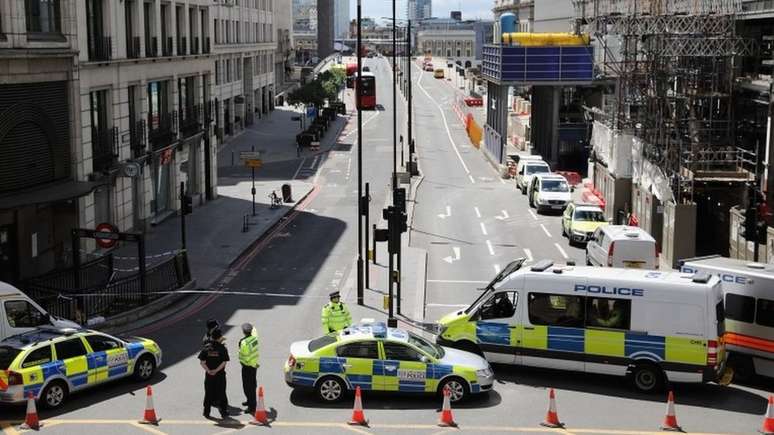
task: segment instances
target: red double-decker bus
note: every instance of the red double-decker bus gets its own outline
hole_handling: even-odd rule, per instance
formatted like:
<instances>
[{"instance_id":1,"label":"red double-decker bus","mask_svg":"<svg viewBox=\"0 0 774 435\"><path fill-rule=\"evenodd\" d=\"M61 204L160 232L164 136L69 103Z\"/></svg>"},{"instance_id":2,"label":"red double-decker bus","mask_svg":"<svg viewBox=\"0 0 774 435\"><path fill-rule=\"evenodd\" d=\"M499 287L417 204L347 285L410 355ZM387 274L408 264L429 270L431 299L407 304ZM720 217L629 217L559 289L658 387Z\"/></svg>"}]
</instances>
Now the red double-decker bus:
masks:
<instances>
[{"instance_id":1,"label":"red double-decker bus","mask_svg":"<svg viewBox=\"0 0 774 435\"><path fill-rule=\"evenodd\" d=\"M357 102L357 107L364 110L371 110L376 108L376 97L375 74L368 72L361 72L359 80L356 80L356 95L358 95Z\"/></svg>"}]
</instances>

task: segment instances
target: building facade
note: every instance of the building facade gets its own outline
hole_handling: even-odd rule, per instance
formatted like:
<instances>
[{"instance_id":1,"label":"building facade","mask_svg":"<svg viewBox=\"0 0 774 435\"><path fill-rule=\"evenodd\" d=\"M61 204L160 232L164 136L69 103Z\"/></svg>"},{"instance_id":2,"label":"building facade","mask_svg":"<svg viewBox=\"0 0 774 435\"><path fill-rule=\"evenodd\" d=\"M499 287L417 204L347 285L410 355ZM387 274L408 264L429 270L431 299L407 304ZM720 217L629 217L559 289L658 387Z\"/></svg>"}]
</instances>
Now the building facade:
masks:
<instances>
[{"instance_id":1,"label":"building facade","mask_svg":"<svg viewBox=\"0 0 774 435\"><path fill-rule=\"evenodd\" d=\"M292 8L278 3L274 8L274 25L276 33L276 48L274 60L275 86L278 95L287 87L290 80L294 55L293 19Z\"/></svg>"},{"instance_id":2,"label":"building facade","mask_svg":"<svg viewBox=\"0 0 774 435\"><path fill-rule=\"evenodd\" d=\"M418 20L427 19L432 17L432 0L408 0L407 5L407 18L413 20Z\"/></svg>"},{"instance_id":3,"label":"building facade","mask_svg":"<svg viewBox=\"0 0 774 435\"><path fill-rule=\"evenodd\" d=\"M419 53L431 53L433 56L444 57L450 60L459 61L466 67L473 66L475 59L475 51L476 33L472 30L423 30L418 32L416 42Z\"/></svg>"},{"instance_id":4,"label":"building facade","mask_svg":"<svg viewBox=\"0 0 774 435\"><path fill-rule=\"evenodd\" d=\"M350 5L350 0L334 0L334 39L345 39L349 37L349 25L351 16Z\"/></svg>"}]
</instances>

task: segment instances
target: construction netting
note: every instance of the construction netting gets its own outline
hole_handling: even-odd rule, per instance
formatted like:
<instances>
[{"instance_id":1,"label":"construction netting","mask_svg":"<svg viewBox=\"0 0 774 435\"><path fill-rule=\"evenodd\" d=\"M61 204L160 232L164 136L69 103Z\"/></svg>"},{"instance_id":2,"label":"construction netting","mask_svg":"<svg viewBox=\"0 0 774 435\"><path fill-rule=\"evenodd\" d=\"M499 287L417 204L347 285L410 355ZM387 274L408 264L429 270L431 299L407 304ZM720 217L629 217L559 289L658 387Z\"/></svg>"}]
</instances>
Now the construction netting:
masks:
<instances>
[{"instance_id":1,"label":"construction netting","mask_svg":"<svg viewBox=\"0 0 774 435\"><path fill-rule=\"evenodd\" d=\"M597 158L603 162L607 167L610 173L619 178L630 178L632 175L632 147L633 135L612 129L608 126L601 122L595 121L593 126L591 142Z\"/></svg>"}]
</instances>

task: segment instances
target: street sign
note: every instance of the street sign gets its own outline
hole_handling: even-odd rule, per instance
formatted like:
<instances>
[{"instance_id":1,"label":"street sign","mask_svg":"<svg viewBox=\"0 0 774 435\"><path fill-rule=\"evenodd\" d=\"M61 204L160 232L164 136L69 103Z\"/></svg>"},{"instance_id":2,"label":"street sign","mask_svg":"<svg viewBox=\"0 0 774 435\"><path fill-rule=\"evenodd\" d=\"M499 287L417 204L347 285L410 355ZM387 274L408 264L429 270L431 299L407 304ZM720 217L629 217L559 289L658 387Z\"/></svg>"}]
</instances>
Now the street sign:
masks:
<instances>
[{"instance_id":1,"label":"street sign","mask_svg":"<svg viewBox=\"0 0 774 435\"><path fill-rule=\"evenodd\" d=\"M104 249L108 249L113 247L116 243L119 238L118 229L113 225L109 223L101 223L95 227L95 231L93 236L98 246Z\"/></svg>"},{"instance_id":2,"label":"street sign","mask_svg":"<svg viewBox=\"0 0 774 435\"><path fill-rule=\"evenodd\" d=\"M247 159L249 160L244 160L245 164L246 167L255 168L260 168L262 165L262 160L260 159Z\"/></svg>"},{"instance_id":3,"label":"street sign","mask_svg":"<svg viewBox=\"0 0 774 435\"><path fill-rule=\"evenodd\" d=\"M246 161L247 160L260 160L261 156L261 152L259 151L241 151L239 155L240 156L240 160Z\"/></svg>"}]
</instances>

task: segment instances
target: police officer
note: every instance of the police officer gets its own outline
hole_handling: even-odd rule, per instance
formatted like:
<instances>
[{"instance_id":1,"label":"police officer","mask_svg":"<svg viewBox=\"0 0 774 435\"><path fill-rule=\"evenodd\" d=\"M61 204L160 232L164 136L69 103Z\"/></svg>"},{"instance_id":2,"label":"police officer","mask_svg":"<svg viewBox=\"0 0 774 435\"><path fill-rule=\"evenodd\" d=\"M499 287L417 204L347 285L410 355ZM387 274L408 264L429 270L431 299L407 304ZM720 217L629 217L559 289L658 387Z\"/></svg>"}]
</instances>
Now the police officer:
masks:
<instances>
[{"instance_id":1,"label":"police officer","mask_svg":"<svg viewBox=\"0 0 774 435\"><path fill-rule=\"evenodd\" d=\"M211 331L209 339L198 356L200 363L206 374L204 383L205 391L203 406L203 414L205 418L209 418L210 414L211 406L216 406L219 410L222 420L228 417L228 403L226 395L226 375L225 368L229 358L228 352L223 343L222 333L218 327Z\"/></svg>"},{"instance_id":2,"label":"police officer","mask_svg":"<svg viewBox=\"0 0 774 435\"><path fill-rule=\"evenodd\" d=\"M340 293L337 291L329 294L330 298L330 302L323 307L321 317L323 330L325 334L341 330L351 325L351 316L345 304L340 301Z\"/></svg>"},{"instance_id":3,"label":"police officer","mask_svg":"<svg viewBox=\"0 0 774 435\"><path fill-rule=\"evenodd\" d=\"M250 323L244 323L242 326L244 336L239 342L239 359L242 370L242 381L244 393L247 400L241 404L247 406L246 413L253 414L256 408L256 393L257 383L256 379L259 356L259 343L256 331Z\"/></svg>"}]
</instances>

